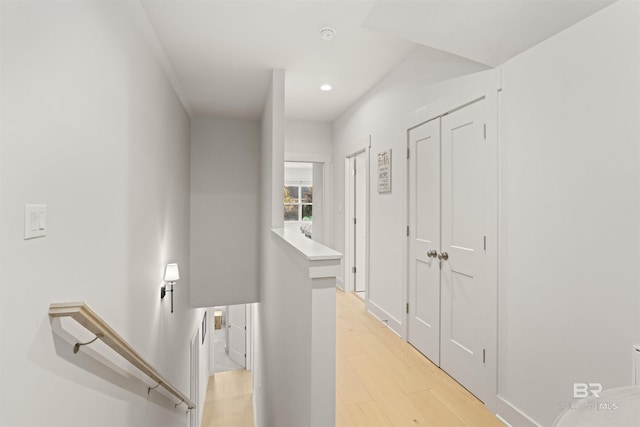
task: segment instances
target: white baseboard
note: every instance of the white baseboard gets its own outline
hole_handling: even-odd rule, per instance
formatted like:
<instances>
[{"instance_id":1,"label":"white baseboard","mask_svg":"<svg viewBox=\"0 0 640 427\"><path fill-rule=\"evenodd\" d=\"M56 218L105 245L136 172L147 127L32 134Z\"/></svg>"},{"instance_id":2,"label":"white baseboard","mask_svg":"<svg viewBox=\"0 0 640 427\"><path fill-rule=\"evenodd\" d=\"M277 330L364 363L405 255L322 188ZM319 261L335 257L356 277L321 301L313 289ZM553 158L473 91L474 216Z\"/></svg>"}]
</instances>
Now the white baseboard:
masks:
<instances>
[{"instance_id":1,"label":"white baseboard","mask_svg":"<svg viewBox=\"0 0 640 427\"><path fill-rule=\"evenodd\" d=\"M503 424L507 427L515 427L511 425L499 415L497 414L495 414L496 418Z\"/></svg>"},{"instance_id":2,"label":"white baseboard","mask_svg":"<svg viewBox=\"0 0 640 427\"><path fill-rule=\"evenodd\" d=\"M402 338L402 324L396 319L381 308L376 304L369 299L366 303L366 307L369 312L375 317L382 322L392 331L397 335Z\"/></svg>"},{"instance_id":3,"label":"white baseboard","mask_svg":"<svg viewBox=\"0 0 640 427\"><path fill-rule=\"evenodd\" d=\"M343 291L345 290L345 284L343 279L339 277L336 277L336 286Z\"/></svg>"},{"instance_id":4,"label":"white baseboard","mask_svg":"<svg viewBox=\"0 0 640 427\"><path fill-rule=\"evenodd\" d=\"M505 400L501 397L497 395L497 406L496 417L508 426L511 427L541 427L541 425L537 423L509 402Z\"/></svg>"}]
</instances>

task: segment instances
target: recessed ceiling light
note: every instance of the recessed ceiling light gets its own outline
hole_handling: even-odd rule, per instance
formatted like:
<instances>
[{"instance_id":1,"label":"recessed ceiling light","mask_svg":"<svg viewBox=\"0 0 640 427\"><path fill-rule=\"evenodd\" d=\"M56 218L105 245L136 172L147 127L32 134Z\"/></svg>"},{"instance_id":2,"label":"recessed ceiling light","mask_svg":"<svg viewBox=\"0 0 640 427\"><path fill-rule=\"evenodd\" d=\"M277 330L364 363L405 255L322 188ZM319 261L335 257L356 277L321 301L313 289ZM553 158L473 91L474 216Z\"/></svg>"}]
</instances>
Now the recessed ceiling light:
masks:
<instances>
[{"instance_id":1,"label":"recessed ceiling light","mask_svg":"<svg viewBox=\"0 0 640 427\"><path fill-rule=\"evenodd\" d=\"M325 41L330 41L334 39L336 31L333 28L329 27L324 27L319 30L320 38Z\"/></svg>"},{"instance_id":2,"label":"recessed ceiling light","mask_svg":"<svg viewBox=\"0 0 640 427\"><path fill-rule=\"evenodd\" d=\"M326 84L326 83L320 86L320 90L327 92L332 90L332 86L330 84Z\"/></svg>"}]
</instances>

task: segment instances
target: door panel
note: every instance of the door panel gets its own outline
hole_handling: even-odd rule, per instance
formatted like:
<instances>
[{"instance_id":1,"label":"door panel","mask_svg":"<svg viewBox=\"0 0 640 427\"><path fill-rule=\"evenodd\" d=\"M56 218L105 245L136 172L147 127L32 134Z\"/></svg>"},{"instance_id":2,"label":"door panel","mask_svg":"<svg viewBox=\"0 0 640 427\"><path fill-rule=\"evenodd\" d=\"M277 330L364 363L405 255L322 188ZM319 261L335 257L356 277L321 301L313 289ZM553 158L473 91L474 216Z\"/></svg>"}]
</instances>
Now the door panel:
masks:
<instances>
[{"instance_id":1,"label":"door panel","mask_svg":"<svg viewBox=\"0 0 640 427\"><path fill-rule=\"evenodd\" d=\"M422 260L416 260L416 274L415 272L416 283L421 284L415 288L415 292L416 296L414 304L415 308L415 320L421 323L421 326L428 328L433 328L432 334L439 330L440 313L439 304L440 297L439 292L438 262L430 260L426 262ZM438 340L434 339L431 344L433 354L431 358L436 364L438 357ZM427 333L422 339L429 337Z\"/></svg>"},{"instance_id":2,"label":"door panel","mask_svg":"<svg viewBox=\"0 0 640 427\"><path fill-rule=\"evenodd\" d=\"M229 356L232 360L244 368L246 367L246 304L241 304L237 305L228 306L228 318L229 340L229 346L228 350Z\"/></svg>"},{"instance_id":3,"label":"door panel","mask_svg":"<svg viewBox=\"0 0 640 427\"><path fill-rule=\"evenodd\" d=\"M454 284L451 288L452 296L449 302L450 306L449 310L451 314L451 334L450 338L452 342L462 350L473 355L474 340L473 331L472 317L466 314L473 312L473 302L471 296L473 295L474 279L463 274L454 274L451 276Z\"/></svg>"},{"instance_id":4,"label":"door panel","mask_svg":"<svg viewBox=\"0 0 640 427\"><path fill-rule=\"evenodd\" d=\"M410 228L411 232L410 239L409 296L409 322L408 341L421 352L436 364L440 364L440 267L437 258L427 256L428 251L438 251L440 247L440 131L439 119L424 124L410 131L409 140L411 154L409 165Z\"/></svg>"},{"instance_id":5,"label":"door panel","mask_svg":"<svg viewBox=\"0 0 640 427\"><path fill-rule=\"evenodd\" d=\"M479 101L442 117L441 121L442 131L442 157L441 166L442 188L442 235L441 250L448 253L448 259L442 261L441 272L442 311L441 316L441 367L465 387L483 401L486 397L484 382L483 349L484 335L482 309L483 293L487 292L487 278L483 270L486 259L484 240L487 230L487 145L484 138L484 101Z\"/></svg>"}]
</instances>

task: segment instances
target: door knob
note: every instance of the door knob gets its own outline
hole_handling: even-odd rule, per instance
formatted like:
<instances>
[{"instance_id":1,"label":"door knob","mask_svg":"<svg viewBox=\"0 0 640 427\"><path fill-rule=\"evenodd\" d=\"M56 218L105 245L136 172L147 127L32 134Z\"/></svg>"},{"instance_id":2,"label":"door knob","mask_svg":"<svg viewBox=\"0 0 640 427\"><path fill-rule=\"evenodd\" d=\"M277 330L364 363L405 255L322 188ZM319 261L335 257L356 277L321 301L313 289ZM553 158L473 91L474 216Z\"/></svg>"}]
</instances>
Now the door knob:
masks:
<instances>
[{"instance_id":1,"label":"door knob","mask_svg":"<svg viewBox=\"0 0 640 427\"><path fill-rule=\"evenodd\" d=\"M435 250L431 250L427 252L427 256L431 258L436 258L437 256L437 251Z\"/></svg>"},{"instance_id":2,"label":"door knob","mask_svg":"<svg viewBox=\"0 0 640 427\"><path fill-rule=\"evenodd\" d=\"M448 260L448 256L449 257L447 252L442 252L441 254L437 255L438 259L441 260Z\"/></svg>"}]
</instances>

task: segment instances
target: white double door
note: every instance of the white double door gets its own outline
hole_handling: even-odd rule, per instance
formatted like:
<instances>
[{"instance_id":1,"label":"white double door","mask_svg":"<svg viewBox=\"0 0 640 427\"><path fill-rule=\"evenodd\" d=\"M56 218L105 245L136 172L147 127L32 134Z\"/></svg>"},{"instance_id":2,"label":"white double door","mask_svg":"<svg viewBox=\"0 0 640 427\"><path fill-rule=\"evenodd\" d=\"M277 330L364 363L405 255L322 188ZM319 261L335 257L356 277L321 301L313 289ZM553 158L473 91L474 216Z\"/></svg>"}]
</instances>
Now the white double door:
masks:
<instances>
[{"instance_id":1,"label":"white double door","mask_svg":"<svg viewBox=\"0 0 640 427\"><path fill-rule=\"evenodd\" d=\"M490 171L492 146L486 142L485 101L481 100L414 128L409 133L410 156L409 165L409 202L410 238L408 337L410 343L482 401L487 397L485 363L490 316L486 316L488 289L492 285L489 270L493 261L487 255L486 246L492 223L490 216L494 211L489 205L494 199Z\"/></svg>"}]
</instances>

